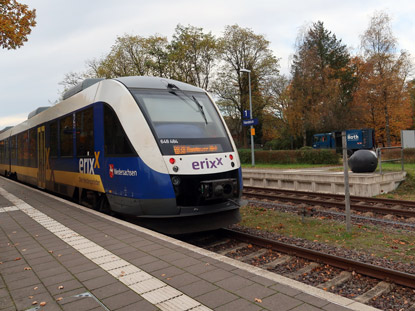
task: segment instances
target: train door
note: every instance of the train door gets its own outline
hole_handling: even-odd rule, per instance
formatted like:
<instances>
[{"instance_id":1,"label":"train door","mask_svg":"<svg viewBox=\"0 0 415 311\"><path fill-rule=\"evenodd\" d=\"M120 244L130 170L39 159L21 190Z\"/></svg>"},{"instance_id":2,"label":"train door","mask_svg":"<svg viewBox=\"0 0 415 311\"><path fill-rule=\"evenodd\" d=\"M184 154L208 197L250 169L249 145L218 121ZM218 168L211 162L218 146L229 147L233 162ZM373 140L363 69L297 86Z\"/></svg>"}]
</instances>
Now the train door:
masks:
<instances>
[{"instance_id":1,"label":"train door","mask_svg":"<svg viewBox=\"0 0 415 311\"><path fill-rule=\"evenodd\" d=\"M38 155L38 187L41 188L45 188L46 176L46 162L45 141L45 126L40 126L42 127L38 127L37 133Z\"/></svg>"}]
</instances>

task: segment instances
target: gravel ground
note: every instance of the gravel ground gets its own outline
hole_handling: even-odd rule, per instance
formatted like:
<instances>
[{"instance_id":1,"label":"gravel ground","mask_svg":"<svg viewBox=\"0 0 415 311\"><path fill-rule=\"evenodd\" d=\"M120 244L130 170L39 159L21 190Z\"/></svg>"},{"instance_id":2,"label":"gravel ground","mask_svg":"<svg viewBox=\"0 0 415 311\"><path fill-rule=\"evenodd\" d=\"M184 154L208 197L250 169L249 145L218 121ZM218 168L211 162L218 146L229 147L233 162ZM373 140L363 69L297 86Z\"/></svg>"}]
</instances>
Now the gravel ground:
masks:
<instances>
[{"instance_id":1,"label":"gravel ground","mask_svg":"<svg viewBox=\"0 0 415 311\"><path fill-rule=\"evenodd\" d=\"M357 260L367 263L412 274L415 274L415 264L406 264L372 256L368 254L347 249L333 246L321 243L293 237L292 238L284 236L278 234L240 226L241 225L234 225L229 228L231 229L254 235L273 240L276 240L280 242L287 243L333 255L340 256L350 259Z\"/></svg>"}]
</instances>

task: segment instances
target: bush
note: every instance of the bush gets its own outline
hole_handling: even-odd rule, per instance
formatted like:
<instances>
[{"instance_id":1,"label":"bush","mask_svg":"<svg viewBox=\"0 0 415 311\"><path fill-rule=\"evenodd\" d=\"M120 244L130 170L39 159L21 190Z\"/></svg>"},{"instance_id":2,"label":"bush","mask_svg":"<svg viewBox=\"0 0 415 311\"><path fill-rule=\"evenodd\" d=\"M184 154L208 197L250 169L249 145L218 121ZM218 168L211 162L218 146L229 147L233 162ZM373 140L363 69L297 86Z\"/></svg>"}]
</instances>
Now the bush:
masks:
<instances>
[{"instance_id":1,"label":"bush","mask_svg":"<svg viewBox=\"0 0 415 311\"><path fill-rule=\"evenodd\" d=\"M384 149L386 150L382 150L382 160L400 159L401 155L401 149ZM404 162L407 163L415 163L415 148L406 148L408 149L404 149Z\"/></svg>"},{"instance_id":2,"label":"bush","mask_svg":"<svg viewBox=\"0 0 415 311\"><path fill-rule=\"evenodd\" d=\"M335 150L323 149L316 150L314 149L305 149L303 150L273 150L269 151L265 150L261 150L255 151L255 162L263 164L339 164L340 155L336 154ZM241 163L247 164L251 164L251 150L245 149L239 151Z\"/></svg>"}]
</instances>

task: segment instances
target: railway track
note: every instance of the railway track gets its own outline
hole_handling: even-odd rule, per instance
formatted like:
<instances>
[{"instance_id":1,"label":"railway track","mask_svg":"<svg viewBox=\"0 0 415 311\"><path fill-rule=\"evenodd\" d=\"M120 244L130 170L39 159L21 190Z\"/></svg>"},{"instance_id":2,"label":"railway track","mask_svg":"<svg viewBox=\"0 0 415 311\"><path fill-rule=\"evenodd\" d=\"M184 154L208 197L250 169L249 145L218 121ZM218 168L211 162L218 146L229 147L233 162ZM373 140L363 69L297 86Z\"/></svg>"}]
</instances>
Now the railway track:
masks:
<instances>
[{"instance_id":1,"label":"railway track","mask_svg":"<svg viewBox=\"0 0 415 311\"><path fill-rule=\"evenodd\" d=\"M205 236L193 237L188 242L221 254L303 282L316 287L380 308L388 303L387 310L404 310L411 311L415 310L415 274L398 271L367 263L321 252L290 244L232 230L222 229L213 236Z\"/></svg>"},{"instance_id":2,"label":"railway track","mask_svg":"<svg viewBox=\"0 0 415 311\"><path fill-rule=\"evenodd\" d=\"M334 207L344 209L345 204L344 199L344 195L329 194L310 192L275 189L245 186L244 188L243 195L247 198L254 198L264 200L264 199L273 201L288 202L299 204L303 204L326 207ZM375 198L368 197L352 196L350 198L350 206L352 210L364 213L367 212L384 215L393 215L398 217L411 218L415 218L415 201L396 200Z\"/></svg>"}]
</instances>

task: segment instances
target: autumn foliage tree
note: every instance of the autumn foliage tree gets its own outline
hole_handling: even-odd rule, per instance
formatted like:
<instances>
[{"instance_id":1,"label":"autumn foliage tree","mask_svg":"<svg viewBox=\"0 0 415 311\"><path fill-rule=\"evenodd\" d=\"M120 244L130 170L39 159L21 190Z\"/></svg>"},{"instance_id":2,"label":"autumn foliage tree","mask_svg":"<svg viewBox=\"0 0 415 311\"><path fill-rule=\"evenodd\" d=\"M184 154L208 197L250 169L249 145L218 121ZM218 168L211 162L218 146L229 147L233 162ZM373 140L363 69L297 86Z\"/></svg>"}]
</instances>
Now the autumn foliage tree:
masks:
<instances>
[{"instance_id":1,"label":"autumn foliage tree","mask_svg":"<svg viewBox=\"0 0 415 311\"><path fill-rule=\"evenodd\" d=\"M28 40L27 38L33 28L36 24L35 17L36 19L36 9L29 10L28 6L17 2L16 0L0 0L0 47L7 49L16 49L21 47Z\"/></svg>"},{"instance_id":2,"label":"autumn foliage tree","mask_svg":"<svg viewBox=\"0 0 415 311\"><path fill-rule=\"evenodd\" d=\"M351 64L347 47L333 34L325 28L323 23L319 21L311 26L305 33L301 33L297 45L297 50L294 56L291 70L292 78L290 85L290 95L291 103L286 111L292 134L303 136L303 143L305 147L308 131L328 131L345 129L352 126L354 111L352 104L352 93L356 82L354 74L354 68Z\"/></svg>"},{"instance_id":3,"label":"autumn foliage tree","mask_svg":"<svg viewBox=\"0 0 415 311\"><path fill-rule=\"evenodd\" d=\"M249 87L248 74L240 71L243 69L247 69L251 71L251 84L253 116L259 118L261 123L264 109L268 103L264 97L264 90L269 84L268 82L279 75L279 62L269 47L270 43L263 35L255 34L251 29L241 27L237 25L226 26L223 36L220 38L221 54L221 66L218 71L218 76L213 85L213 90L220 99L218 103L220 107L227 119L228 125L236 137L239 144L247 148L248 127L242 127L243 111L249 109ZM257 133L261 133L261 128L257 126Z\"/></svg>"},{"instance_id":4,"label":"autumn foliage tree","mask_svg":"<svg viewBox=\"0 0 415 311\"><path fill-rule=\"evenodd\" d=\"M383 145L390 146L394 137L396 142L400 136L400 130L411 127L411 108L410 95L407 90L407 79L412 66L410 60L408 53L404 51L398 53L396 49L397 42L395 37L393 36L390 24L390 18L385 12L379 12L372 17L368 28L362 36L363 61L360 66L359 87L355 95L356 104L362 108L362 113L363 120L367 126L375 129L377 142Z\"/></svg>"}]
</instances>

